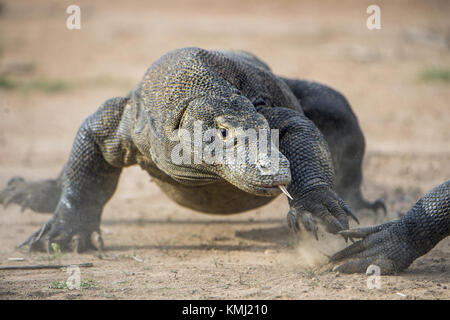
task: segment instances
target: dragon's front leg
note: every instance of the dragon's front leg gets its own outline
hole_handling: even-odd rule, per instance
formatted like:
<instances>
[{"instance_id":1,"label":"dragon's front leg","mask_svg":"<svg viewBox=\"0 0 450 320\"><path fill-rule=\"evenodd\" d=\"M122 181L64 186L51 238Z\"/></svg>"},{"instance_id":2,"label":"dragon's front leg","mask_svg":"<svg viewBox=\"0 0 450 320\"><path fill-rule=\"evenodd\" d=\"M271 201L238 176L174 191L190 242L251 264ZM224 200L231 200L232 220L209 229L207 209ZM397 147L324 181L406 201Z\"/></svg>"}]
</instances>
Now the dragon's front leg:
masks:
<instances>
[{"instance_id":1,"label":"dragon's front leg","mask_svg":"<svg viewBox=\"0 0 450 320\"><path fill-rule=\"evenodd\" d=\"M52 251L51 244L58 243L63 250L71 249L77 252L93 247L100 249L103 244L100 234L100 223L103 207L113 194L116 188L122 168L111 164L111 159L121 155L120 144L120 137L117 137L117 128L120 122L126 100L122 98L110 99L93 114L84 121L77 133L69 159L64 168L61 177L61 194L53 215L47 223L23 242L21 246L29 245L30 250L43 250Z\"/></svg>"},{"instance_id":2,"label":"dragon's front leg","mask_svg":"<svg viewBox=\"0 0 450 320\"><path fill-rule=\"evenodd\" d=\"M328 232L335 233L348 229L348 215L357 220L347 204L338 196L334 190L335 175L332 161L328 146L322 135L315 125L300 112L285 108L269 107L259 107L258 112L264 115L272 129L279 129L279 144L280 150L289 160L292 180L287 189L293 199L289 199L290 210L288 214L288 224L296 233L299 228L299 221L318 238L317 233L316 218L324 224Z\"/></svg>"}]
</instances>

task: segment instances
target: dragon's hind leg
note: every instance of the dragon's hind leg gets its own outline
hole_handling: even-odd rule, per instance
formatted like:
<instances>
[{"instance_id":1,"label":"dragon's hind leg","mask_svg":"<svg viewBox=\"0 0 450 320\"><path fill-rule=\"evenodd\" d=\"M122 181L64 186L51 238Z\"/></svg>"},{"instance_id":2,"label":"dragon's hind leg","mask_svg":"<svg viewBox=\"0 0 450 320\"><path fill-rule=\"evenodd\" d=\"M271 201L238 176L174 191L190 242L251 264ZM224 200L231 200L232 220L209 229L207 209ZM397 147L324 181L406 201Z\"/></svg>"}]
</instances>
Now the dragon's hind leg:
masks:
<instances>
[{"instance_id":1,"label":"dragon's hind leg","mask_svg":"<svg viewBox=\"0 0 450 320\"><path fill-rule=\"evenodd\" d=\"M42 180L33 182L27 181L21 177L12 177L4 190L0 191L0 201L6 208L9 204L14 203L20 205L23 212L27 207L36 212L45 213L53 213L59 201L61 192L61 178Z\"/></svg>"},{"instance_id":2,"label":"dragon's hind leg","mask_svg":"<svg viewBox=\"0 0 450 320\"><path fill-rule=\"evenodd\" d=\"M362 173L362 162L365 149L365 143L363 134L359 126L358 121L349 104L345 97L338 92L324 85L314 82L299 80L284 79L292 91L299 100L305 114L319 129L324 136L329 146L335 168L336 176L336 192L356 210L366 208L376 211L381 208L386 214L386 208L384 202L379 199L373 202L364 199L361 193Z\"/></svg>"}]
</instances>

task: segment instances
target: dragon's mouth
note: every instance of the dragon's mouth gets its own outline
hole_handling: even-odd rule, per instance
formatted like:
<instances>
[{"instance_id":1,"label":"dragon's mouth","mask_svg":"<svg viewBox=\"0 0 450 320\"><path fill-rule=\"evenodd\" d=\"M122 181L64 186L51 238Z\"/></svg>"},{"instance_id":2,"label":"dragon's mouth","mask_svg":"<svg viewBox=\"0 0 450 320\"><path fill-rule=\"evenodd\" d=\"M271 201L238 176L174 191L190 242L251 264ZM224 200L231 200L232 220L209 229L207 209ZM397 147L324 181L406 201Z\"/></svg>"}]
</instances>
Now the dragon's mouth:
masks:
<instances>
[{"instance_id":1,"label":"dragon's mouth","mask_svg":"<svg viewBox=\"0 0 450 320\"><path fill-rule=\"evenodd\" d=\"M274 184L270 185L248 185L240 188L247 192L257 195L264 196L274 196L278 195L282 192L282 188L281 190L280 186L284 186L284 184Z\"/></svg>"},{"instance_id":2,"label":"dragon's mouth","mask_svg":"<svg viewBox=\"0 0 450 320\"><path fill-rule=\"evenodd\" d=\"M183 168L183 171L174 172L172 171L170 175L173 179L181 183L196 184L206 184L214 182L220 179L221 178L217 175L212 173L208 173L196 170L185 170L188 168Z\"/></svg>"}]
</instances>

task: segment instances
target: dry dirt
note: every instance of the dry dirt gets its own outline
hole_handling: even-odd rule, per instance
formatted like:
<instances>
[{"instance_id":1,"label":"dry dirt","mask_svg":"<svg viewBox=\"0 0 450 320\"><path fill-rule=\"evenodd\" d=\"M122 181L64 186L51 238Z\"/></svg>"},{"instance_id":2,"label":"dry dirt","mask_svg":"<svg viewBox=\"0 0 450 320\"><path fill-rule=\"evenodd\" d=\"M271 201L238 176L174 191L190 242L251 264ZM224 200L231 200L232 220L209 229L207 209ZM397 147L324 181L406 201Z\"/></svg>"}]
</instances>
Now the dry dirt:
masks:
<instances>
[{"instance_id":1,"label":"dry dirt","mask_svg":"<svg viewBox=\"0 0 450 320\"><path fill-rule=\"evenodd\" d=\"M411 207L421 195L450 177L450 151L449 82L419 80L421 72L430 68L448 68L450 64L450 7L447 1L318 1L303 2L288 0L271 2L257 1L129 1L113 4L109 1L75 1L81 8L81 30L69 30L65 28L66 8L73 1L2 1L0 21L1 66L5 72L18 72L23 65L33 65L32 72L16 76L25 81L53 80L67 84L67 90L25 89L0 89L0 186L4 186L13 174L35 179L56 176L66 160L76 131L82 120L108 98L125 94L138 83L146 68L162 54L175 47L196 46L207 48L239 48L255 52L279 74L312 79L329 84L344 93L354 108L366 137L367 151L364 163L364 194L368 199L385 198L389 212L387 218L363 211L358 212L364 226L394 219ZM59 256L19 251L14 247L45 222L50 216L26 211L22 213L16 205L0 211L0 266L33 264L93 262L94 267L82 269L81 278L89 284L81 290L55 289L50 287L68 278L65 270L0 271L0 299L382 299L450 299L450 239L445 239L401 274L381 277L381 289L367 289L365 275L341 275L328 271L327 256L346 245L341 238L320 232L320 242L303 233L299 241L290 234L286 224L287 202L282 196L266 207L243 214L223 217L199 214L172 203L138 167L124 170L117 193L104 209L102 227L106 248L105 252L80 254L66 253ZM369 31L366 27L366 7L374 2L380 4L382 29ZM24 261L8 261L12 257L23 257Z\"/></svg>"}]
</instances>

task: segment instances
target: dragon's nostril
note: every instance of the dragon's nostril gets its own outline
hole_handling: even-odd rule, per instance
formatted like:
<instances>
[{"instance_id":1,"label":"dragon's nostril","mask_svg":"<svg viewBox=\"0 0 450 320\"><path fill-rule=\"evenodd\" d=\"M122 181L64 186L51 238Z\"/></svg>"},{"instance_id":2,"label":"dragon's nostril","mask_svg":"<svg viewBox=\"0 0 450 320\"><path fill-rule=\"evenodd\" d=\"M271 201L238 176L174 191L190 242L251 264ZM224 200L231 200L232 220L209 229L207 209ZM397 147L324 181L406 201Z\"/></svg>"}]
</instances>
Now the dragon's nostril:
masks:
<instances>
[{"instance_id":1,"label":"dragon's nostril","mask_svg":"<svg viewBox=\"0 0 450 320\"><path fill-rule=\"evenodd\" d=\"M259 157L257 161L257 165L262 174L270 174L272 173L270 169L272 168L272 164L270 160L266 157Z\"/></svg>"},{"instance_id":2,"label":"dragon's nostril","mask_svg":"<svg viewBox=\"0 0 450 320\"><path fill-rule=\"evenodd\" d=\"M262 168L266 168L270 167L270 165L269 161L260 161L262 160L258 161L259 166Z\"/></svg>"},{"instance_id":3,"label":"dragon's nostril","mask_svg":"<svg viewBox=\"0 0 450 320\"><path fill-rule=\"evenodd\" d=\"M228 130L224 128L221 128L220 131L222 138L226 138L228 135Z\"/></svg>"}]
</instances>

